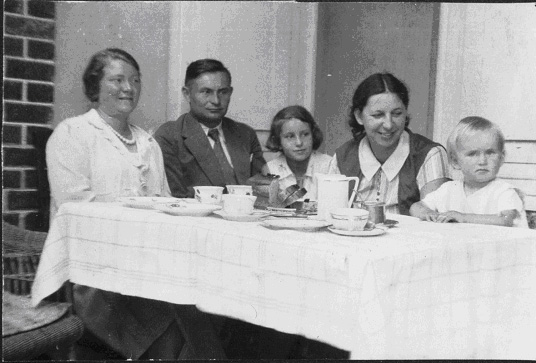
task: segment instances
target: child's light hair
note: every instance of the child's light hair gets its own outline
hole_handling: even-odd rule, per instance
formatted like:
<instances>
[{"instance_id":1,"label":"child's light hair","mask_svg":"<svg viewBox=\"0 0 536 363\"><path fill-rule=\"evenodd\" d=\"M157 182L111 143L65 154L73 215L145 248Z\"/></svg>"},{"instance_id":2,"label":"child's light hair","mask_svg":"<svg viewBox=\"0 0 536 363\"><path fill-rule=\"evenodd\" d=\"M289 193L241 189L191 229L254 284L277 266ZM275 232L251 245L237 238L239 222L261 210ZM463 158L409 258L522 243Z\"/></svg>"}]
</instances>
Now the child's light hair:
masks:
<instances>
[{"instance_id":1,"label":"child's light hair","mask_svg":"<svg viewBox=\"0 0 536 363\"><path fill-rule=\"evenodd\" d=\"M450 162L456 161L456 153L458 149L458 144L461 140L472 136L478 132L487 131L493 134L496 138L499 151L504 154L504 145L505 141L504 136L499 127L492 122L484 118L476 116L470 116L462 119L456 126L449 136L447 143L447 151Z\"/></svg>"}]
</instances>

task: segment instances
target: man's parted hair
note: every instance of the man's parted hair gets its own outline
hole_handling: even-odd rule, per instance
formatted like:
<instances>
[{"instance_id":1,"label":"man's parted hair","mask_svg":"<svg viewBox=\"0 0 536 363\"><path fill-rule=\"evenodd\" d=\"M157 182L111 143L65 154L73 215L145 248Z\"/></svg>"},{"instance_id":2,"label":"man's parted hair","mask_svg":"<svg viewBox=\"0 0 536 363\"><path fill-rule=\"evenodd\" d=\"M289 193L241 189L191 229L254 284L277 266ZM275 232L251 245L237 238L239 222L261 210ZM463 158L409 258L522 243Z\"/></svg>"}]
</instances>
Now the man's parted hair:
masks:
<instances>
[{"instance_id":1,"label":"man's parted hair","mask_svg":"<svg viewBox=\"0 0 536 363\"><path fill-rule=\"evenodd\" d=\"M229 78L229 82L231 83L231 74L229 70L224 66L222 62L214 59L201 59L193 62L189 64L186 71L185 82L185 86L188 87L190 82L194 80L200 76L204 73L210 73L223 72L227 74Z\"/></svg>"}]
</instances>

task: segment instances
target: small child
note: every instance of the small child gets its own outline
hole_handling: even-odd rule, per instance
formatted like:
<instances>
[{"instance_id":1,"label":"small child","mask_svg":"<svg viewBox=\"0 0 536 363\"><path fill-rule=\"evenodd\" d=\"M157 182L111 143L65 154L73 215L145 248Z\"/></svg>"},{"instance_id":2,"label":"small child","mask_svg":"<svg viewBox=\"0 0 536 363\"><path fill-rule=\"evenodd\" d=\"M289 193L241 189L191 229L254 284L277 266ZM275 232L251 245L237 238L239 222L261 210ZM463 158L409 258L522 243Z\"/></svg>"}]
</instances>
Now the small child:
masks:
<instances>
[{"instance_id":1,"label":"small child","mask_svg":"<svg viewBox=\"0 0 536 363\"><path fill-rule=\"evenodd\" d=\"M504 160L504 136L498 127L490 121L480 117L466 117L459 122L449 137L447 143L448 156L453 167L463 172L463 181L457 180L447 182L435 191L430 193L420 201L411 205L410 214L424 220L444 223L449 222L488 224L529 228L522 201L515 189L509 184L495 178Z\"/></svg>"}]
</instances>

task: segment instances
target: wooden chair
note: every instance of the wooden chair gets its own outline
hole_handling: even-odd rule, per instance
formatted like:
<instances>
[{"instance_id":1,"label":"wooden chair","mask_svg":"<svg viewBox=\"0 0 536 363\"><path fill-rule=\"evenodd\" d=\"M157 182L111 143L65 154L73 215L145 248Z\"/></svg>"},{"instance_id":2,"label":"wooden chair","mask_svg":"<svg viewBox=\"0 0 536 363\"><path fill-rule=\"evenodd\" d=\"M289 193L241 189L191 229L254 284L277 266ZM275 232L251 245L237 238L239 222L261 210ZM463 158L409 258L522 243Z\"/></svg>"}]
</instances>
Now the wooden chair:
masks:
<instances>
[{"instance_id":1,"label":"wooden chair","mask_svg":"<svg viewBox=\"0 0 536 363\"><path fill-rule=\"evenodd\" d=\"M67 359L74 360L74 350L72 346L82 335L84 329L82 321L71 313L69 303L45 301L35 308L31 306L30 299L31 288L41 253L47 234L43 232L27 231L2 221L3 277L4 284L3 313L2 356L3 360L28 360L46 354L53 359Z\"/></svg>"}]
</instances>

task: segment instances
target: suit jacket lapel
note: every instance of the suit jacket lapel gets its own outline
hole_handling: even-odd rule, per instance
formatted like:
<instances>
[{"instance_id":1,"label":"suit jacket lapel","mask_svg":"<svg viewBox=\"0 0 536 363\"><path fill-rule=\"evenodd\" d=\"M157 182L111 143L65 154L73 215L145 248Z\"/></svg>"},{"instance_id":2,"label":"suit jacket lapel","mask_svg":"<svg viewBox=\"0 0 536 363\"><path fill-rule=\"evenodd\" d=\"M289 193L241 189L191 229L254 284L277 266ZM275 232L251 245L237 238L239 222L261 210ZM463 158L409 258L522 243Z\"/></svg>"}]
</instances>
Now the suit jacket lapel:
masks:
<instances>
[{"instance_id":1,"label":"suit jacket lapel","mask_svg":"<svg viewBox=\"0 0 536 363\"><path fill-rule=\"evenodd\" d=\"M185 117L184 124L182 131L182 136L184 139L184 144L188 149L197 161L200 167L206 175L213 185L223 185L225 184L223 176L220 171L220 167L216 157L207 137L204 132L199 123L189 112Z\"/></svg>"},{"instance_id":2,"label":"suit jacket lapel","mask_svg":"<svg viewBox=\"0 0 536 363\"><path fill-rule=\"evenodd\" d=\"M222 122L222 127L226 142L226 146L230 156L237 179L239 184L245 184L247 179L250 177L250 157L248 149L243 143L247 141L243 139L238 130L232 121L224 118Z\"/></svg>"}]
</instances>

